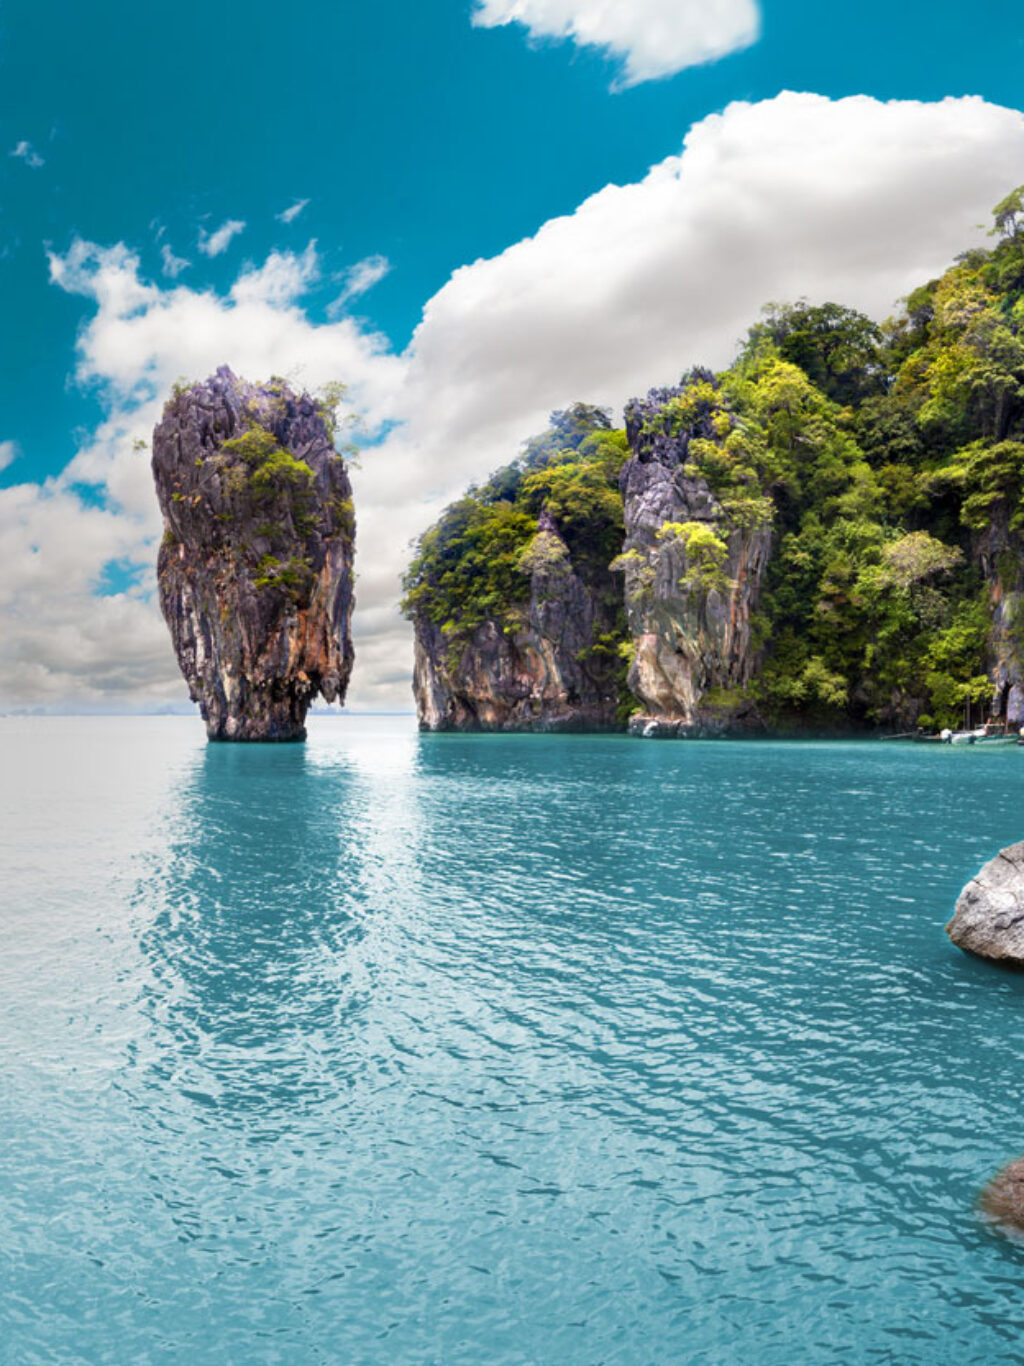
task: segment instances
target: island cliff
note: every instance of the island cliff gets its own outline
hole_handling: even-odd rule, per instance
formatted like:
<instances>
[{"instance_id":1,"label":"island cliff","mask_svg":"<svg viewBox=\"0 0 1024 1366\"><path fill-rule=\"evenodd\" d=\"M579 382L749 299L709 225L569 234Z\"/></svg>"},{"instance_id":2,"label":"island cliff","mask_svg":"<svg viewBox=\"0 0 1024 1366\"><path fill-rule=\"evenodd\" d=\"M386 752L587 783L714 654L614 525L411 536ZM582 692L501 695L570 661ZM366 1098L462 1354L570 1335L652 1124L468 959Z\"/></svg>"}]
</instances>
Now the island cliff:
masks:
<instances>
[{"instance_id":1,"label":"island cliff","mask_svg":"<svg viewBox=\"0 0 1024 1366\"><path fill-rule=\"evenodd\" d=\"M421 725L427 730L597 730L617 728L617 687L603 654L593 655L592 644L611 624L607 608L575 569L567 546L550 512L543 510L520 558L524 597L516 607L483 622L456 644L446 639L442 628L425 614L417 619L413 686Z\"/></svg>"},{"instance_id":2,"label":"island cliff","mask_svg":"<svg viewBox=\"0 0 1024 1366\"><path fill-rule=\"evenodd\" d=\"M725 371L689 370L678 384L626 403L624 432L611 430L606 414L582 406L554 416L552 431L529 444L519 460L453 506L421 540L407 583L406 607L417 632L416 697L427 728L521 725L592 724L595 712L641 735L838 734L931 730L989 719L1024 726L1024 186L995 208L994 247L965 252L945 274L910 294L899 315L882 325L837 303L770 305ZM562 591L530 577L524 551L540 531L560 537L568 553ZM599 695L581 692L579 664L603 658ZM537 610L540 595L561 591L557 611L545 627ZM566 437L574 413L586 429ZM591 604L570 587L579 579ZM608 572L617 580L619 613Z\"/></svg>"},{"instance_id":3,"label":"island cliff","mask_svg":"<svg viewBox=\"0 0 1024 1366\"><path fill-rule=\"evenodd\" d=\"M259 741L304 739L307 708L317 695L343 701L354 657L350 637L354 519L350 486L343 461L334 448L331 409L306 394L297 394L282 380L254 386L222 367L205 382L176 388L153 435L152 467L165 529L158 560L159 598L180 667L212 740Z\"/></svg>"},{"instance_id":4,"label":"island cliff","mask_svg":"<svg viewBox=\"0 0 1024 1366\"><path fill-rule=\"evenodd\" d=\"M711 443L719 452L738 420L721 405L716 379L709 372L696 372L685 387L651 391L645 400L633 400L626 408L626 434L632 454L621 475L626 537L618 566L622 569L628 625L635 646L627 684L643 708L629 719L630 732L647 735L702 735L757 724L756 714L743 692L753 675L756 659L751 636L752 611L757 602L771 544L771 523L767 504L754 519L736 519L690 462L693 442Z\"/></svg>"},{"instance_id":5,"label":"island cliff","mask_svg":"<svg viewBox=\"0 0 1024 1366\"><path fill-rule=\"evenodd\" d=\"M993 686L992 711L1017 730L1024 726L1024 542L1019 532L1010 526L1010 512L1020 510L1007 508L1005 500L1000 500L1000 506L987 510L976 521L972 550L985 585L991 624L986 652L987 671Z\"/></svg>"},{"instance_id":6,"label":"island cliff","mask_svg":"<svg viewBox=\"0 0 1024 1366\"><path fill-rule=\"evenodd\" d=\"M423 538L405 581L405 608L415 627L414 691L421 728L429 730L605 730L621 728L624 622L619 585L608 566L622 541L621 501L614 486L625 450L602 412L581 405L553 416L551 430L531 443L523 458L448 510L437 526Z\"/></svg>"}]
</instances>

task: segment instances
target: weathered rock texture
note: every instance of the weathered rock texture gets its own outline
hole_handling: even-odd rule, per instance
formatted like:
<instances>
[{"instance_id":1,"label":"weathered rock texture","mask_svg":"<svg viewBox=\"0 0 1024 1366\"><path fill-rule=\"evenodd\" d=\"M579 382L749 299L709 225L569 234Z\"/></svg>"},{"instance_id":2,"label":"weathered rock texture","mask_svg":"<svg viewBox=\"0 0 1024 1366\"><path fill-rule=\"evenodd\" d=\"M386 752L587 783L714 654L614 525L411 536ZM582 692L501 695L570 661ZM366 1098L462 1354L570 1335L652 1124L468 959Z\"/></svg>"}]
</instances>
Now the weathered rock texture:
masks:
<instances>
[{"instance_id":1,"label":"weathered rock texture","mask_svg":"<svg viewBox=\"0 0 1024 1366\"><path fill-rule=\"evenodd\" d=\"M1024 968L1024 841L1004 849L984 866L965 886L957 902L954 915L945 928L952 941L963 950L1008 966Z\"/></svg>"},{"instance_id":2,"label":"weathered rock texture","mask_svg":"<svg viewBox=\"0 0 1024 1366\"><path fill-rule=\"evenodd\" d=\"M715 439L709 416L673 433L660 428L656 418L680 389L661 389L626 406L626 430L632 454L621 475L626 531L624 566L626 613L636 652L627 683L644 708L629 721L632 733L651 736L714 735L758 727L757 717L741 691L750 680L758 663L751 635L751 619L771 550L771 526L732 527L705 480L686 474L687 450L693 438ZM670 532L671 526L703 526L726 544L727 554L713 574L697 563L684 538Z\"/></svg>"},{"instance_id":3,"label":"weathered rock texture","mask_svg":"<svg viewBox=\"0 0 1024 1366\"><path fill-rule=\"evenodd\" d=\"M981 1210L992 1220L1008 1231L1024 1233L1024 1158L1012 1162L1002 1169L982 1191L979 1202Z\"/></svg>"},{"instance_id":4,"label":"weathered rock texture","mask_svg":"<svg viewBox=\"0 0 1024 1366\"><path fill-rule=\"evenodd\" d=\"M166 529L158 560L160 603L190 695L199 705L211 740L262 741L303 739L307 709L319 692L328 702L344 698L353 660L350 632L354 522L350 486L343 460L334 449L329 416L314 398L293 392L284 382L250 385L222 366L209 380L175 392L154 432L152 466Z\"/></svg>"},{"instance_id":5,"label":"weathered rock texture","mask_svg":"<svg viewBox=\"0 0 1024 1366\"><path fill-rule=\"evenodd\" d=\"M610 573L603 584L588 583L574 568L568 547L551 515L541 512L534 541L524 556L524 600L522 606L498 619L487 620L466 637L447 639L438 625L421 613L414 618L415 640L414 691L420 725L424 730L553 731L622 729L616 713L619 702L616 661L592 647L596 638L617 628L616 584Z\"/></svg>"},{"instance_id":6,"label":"weathered rock texture","mask_svg":"<svg viewBox=\"0 0 1024 1366\"><path fill-rule=\"evenodd\" d=\"M997 505L986 528L974 536L974 551L988 590L992 622L989 640L988 671L993 683L993 696L990 708L991 714L1015 728L1024 727L1024 540L1010 528L1006 507Z\"/></svg>"}]
</instances>

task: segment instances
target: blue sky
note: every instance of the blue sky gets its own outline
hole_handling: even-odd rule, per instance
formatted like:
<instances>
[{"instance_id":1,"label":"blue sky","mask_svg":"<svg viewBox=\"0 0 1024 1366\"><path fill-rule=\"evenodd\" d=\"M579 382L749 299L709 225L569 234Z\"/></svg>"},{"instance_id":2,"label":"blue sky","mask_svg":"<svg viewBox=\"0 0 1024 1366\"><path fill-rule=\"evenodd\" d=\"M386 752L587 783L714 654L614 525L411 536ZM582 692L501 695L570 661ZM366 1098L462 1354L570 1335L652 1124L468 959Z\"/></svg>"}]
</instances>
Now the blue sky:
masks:
<instances>
[{"instance_id":1,"label":"blue sky","mask_svg":"<svg viewBox=\"0 0 1024 1366\"><path fill-rule=\"evenodd\" d=\"M78 449L97 450L135 411L150 426L152 413L130 394L128 315L115 317L89 280L65 269L63 284L52 281L47 250L66 262L77 241L138 259L128 274L151 292L136 305L155 327L178 295L183 329L205 290L224 300L248 265L258 269L273 251L306 261L300 289L274 285L268 305L286 315L301 350L300 316L309 326L311 352L328 341L382 355L384 335L393 363L386 372L367 361L368 409L388 421L398 358L426 309L419 378L395 402L395 421L471 364L454 340L440 344L437 317L457 319L459 290L488 289L504 267L475 267L446 289L454 271L500 257L610 185L641 187L652 166L678 156L689 129L722 140L711 116L743 100L766 111L748 122L745 145L777 124L776 141L751 158L752 185L768 160L791 152L781 179L802 156L799 140L825 136L816 107L779 105L780 91L812 92L845 111L837 140L850 164L821 188L823 238L844 185L863 178L870 203L873 166L904 155L903 180L932 161L921 193L921 223L893 188L892 241L887 240L882 190L864 230L878 237L879 260L938 269L1000 191L1024 180L1015 128L988 108L1017 109L1023 100L1024 14L1011 0L983 0L968 11L946 0L828 7L802 0L764 0L759 38L714 62L618 88L630 54L531 37L522 24L473 25L471 1L177 5L16 1L0 7L0 287L7 324L0 333L0 487L63 478L87 506L125 515L135 530L90 526L82 541L107 535L112 555L82 567L77 590L108 599L129 588L132 601L102 607L129 616L145 606L152 520L140 502L142 477L99 473L99 456L62 476ZM175 697L181 691L149 616L148 664L120 674L114 659L89 674L35 658L30 637L20 645L20 680L7 687L18 702ZM826 253L806 280L789 267L759 271L756 213L776 213L765 234L777 237L785 229L785 206L755 207L738 250L746 291L728 316L732 337L781 286L827 292L832 272ZM438 465L412 501L419 506L448 493L479 467L469 460L446 467L427 441L396 450L394 471ZM836 104L844 95L929 106L946 98L978 95L986 104L962 107L956 125ZM506 267L514 273L536 260L535 273L514 287L539 300L536 326L551 332L544 287L566 276L560 263L526 248ZM666 375L650 373L650 384L710 358L722 364L724 343L707 329L681 336ZM698 11L753 7L753 0L645 0L651 19L684 28ZM604 358L589 371L566 364L565 384L605 387L586 396L620 402L619 372ZM396 646L380 645L378 696L397 698L406 664ZM500 440L516 442L552 394L525 395L521 413L507 413ZM386 259L388 270L370 289L342 303L347 271ZM526 0L522 13L586 17L593 0ZM400 548L391 545L366 620L374 612L398 632L385 584ZM577 252L592 253L598 292L618 257L583 232ZM698 209L679 241L678 270L702 251ZM466 418L482 464L512 453ZM805 219L816 207L811 172L794 184L794 215ZM166 340L140 368L158 387L170 362ZM858 293L853 247L835 261L834 279ZM728 144L735 201L744 205L743 148ZM217 256L199 249L230 221L245 224ZM941 142L969 124L942 187ZM55 509L9 507L22 524ZM190 265L165 273L164 250ZM36 530L14 543L42 551ZM625 387L641 378L627 363L620 370ZM936 236L935 215L950 218L949 234ZM869 287L848 302L877 305ZM26 613L25 597L8 605L12 618ZM308 199L290 223L277 216ZM604 320L610 332L619 324L612 305ZM481 400L465 399L464 413L477 413Z\"/></svg>"},{"instance_id":2,"label":"blue sky","mask_svg":"<svg viewBox=\"0 0 1024 1366\"><path fill-rule=\"evenodd\" d=\"M46 163L36 169L9 155L0 162L0 286L9 323L0 340L0 412L26 463L6 478L56 472L72 454L75 426L91 418L92 408L66 383L82 303L48 286L44 242L63 248L73 236L136 245L148 270L160 274L154 222L181 256L192 259L188 282L218 284L233 278L239 260L316 237L333 272L374 254L386 255L394 269L359 308L400 347L406 344L424 303L459 265L500 251L609 182L634 182L654 162L677 151L688 126L734 99L765 99L784 89L934 100L950 94L980 94L998 104L1020 104L1024 17L1012 0L989 0L970 9L954 3L861 3L854 7L767 0L761 41L718 62L612 93L617 62L568 42L528 42L521 25L488 30L470 25L470 0L397 1L386 6L344 3L193 3L131 5L122 0L46 5L19 0L0 9L0 125L10 150L26 139ZM220 260L195 259L197 231L232 219L246 221L246 231ZM273 216L303 197L311 203L287 228ZM308 305L314 313L336 295L329 278Z\"/></svg>"}]
</instances>

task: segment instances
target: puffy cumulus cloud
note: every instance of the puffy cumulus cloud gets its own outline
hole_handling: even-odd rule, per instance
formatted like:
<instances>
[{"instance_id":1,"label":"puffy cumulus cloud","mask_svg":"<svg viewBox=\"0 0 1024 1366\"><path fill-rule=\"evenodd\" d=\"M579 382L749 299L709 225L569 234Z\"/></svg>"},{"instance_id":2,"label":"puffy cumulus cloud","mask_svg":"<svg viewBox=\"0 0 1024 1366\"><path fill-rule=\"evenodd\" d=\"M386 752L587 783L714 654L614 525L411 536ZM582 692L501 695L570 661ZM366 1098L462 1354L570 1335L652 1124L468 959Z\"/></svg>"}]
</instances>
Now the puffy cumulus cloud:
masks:
<instances>
[{"instance_id":1,"label":"puffy cumulus cloud","mask_svg":"<svg viewBox=\"0 0 1024 1366\"><path fill-rule=\"evenodd\" d=\"M694 127L681 150L631 186L609 186L496 257L461 268L427 304L410 346L401 357L350 318L313 323L300 306L320 267L313 243L300 253L275 253L241 275L226 295L144 280L132 250L78 242L50 262L54 283L88 297L95 313L80 335L77 378L105 392L109 414L53 485L15 490L17 516L1 508L4 564L26 563L5 628L0 690L19 698L124 695L162 699L183 695L154 605L141 589L104 597L97 589L111 560L151 570L159 528L147 456L134 443L147 440L163 396L176 376L203 377L224 361L251 379L279 372L310 387L342 377L370 424L395 423L386 438L366 451L354 477L358 522L356 645L351 705L407 705L411 657L409 633L397 615L398 582L411 539L462 489L510 458L553 408L579 400L615 405L697 363L724 365L766 299L835 299L882 317L908 289L934 275L974 240L993 203L1024 176L1024 115L969 98L928 105L786 94L757 105L738 104ZM100 491L100 508L77 496L80 483ZM52 558L57 569L45 578L37 557Z\"/></svg>"},{"instance_id":2,"label":"puffy cumulus cloud","mask_svg":"<svg viewBox=\"0 0 1024 1366\"><path fill-rule=\"evenodd\" d=\"M317 327L307 319L298 301L318 274L313 243L301 254L272 252L262 266L245 269L226 296L178 285L164 288L143 280L138 256L123 245L107 248L76 240L65 255L50 254L51 279L63 289L88 296L97 310L79 337L76 380L102 389L110 412L65 471L64 480L102 487L118 506L134 516L155 515L148 460L140 457L134 443L148 440L169 388L177 378L201 379L226 362L244 376L258 378L279 372L310 388L341 377L352 386L353 400L376 423L389 416L403 363L387 352L386 342L346 319Z\"/></svg>"},{"instance_id":3,"label":"puffy cumulus cloud","mask_svg":"<svg viewBox=\"0 0 1024 1366\"><path fill-rule=\"evenodd\" d=\"M992 204L1024 173L1024 115L971 97L930 104L785 93L768 102L733 105L693 127L680 154L661 162L640 183L606 188L498 256L463 268L428 302L411 348L407 403L412 413L429 414L439 450L454 449L469 473L519 436L551 408L575 399L616 404L695 363L724 366L766 300L834 299L884 318L897 299L938 271L977 238Z\"/></svg>"},{"instance_id":4,"label":"puffy cumulus cloud","mask_svg":"<svg viewBox=\"0 0 1024 1366\"><path fill-rule=\"evenodd\" d=\"M756 0L631 0L627 5L613 0L479 0L472 19L476 25L490 27L520 22L536 38L571 39L580 45L597 46L623 61L623 87L673 74L685 68L709 62L755 43L760 33L760 10Z\"/></svg>"},{"instance_id":5,"label":"puffy cumulus cloud","mask_svg":"<svg viewBox=\"0 0 1024 1366\"><path fill-rule=\"evenodd\" d=\"M379 423L392 413L405 366L382 339L346 319L315 326L306 318L299 301L319 270L313 244L300 254L272 253L262 265L243 271L226 297L177 284L161 286L144 279L138 256L122 244L107 248L76 239L66 253L50 255L50 279L59 287L87 298L95 311L79 337L75 379L101 392L108 413L57 479L0 490L0 554L12 565L0 592L5 647L0 660L0 695L7 704L144 705L184 699L184 690L155 600L152 569L161 528L149 466L148 442L169 388L178 377L203 378L226 361L241 375L258 379L278 372L309 389L342 378L369 423ZM137 584L119 593L105 590L111 580Z\"/></svg>"},{"instance_id":6,"label":"puffy cumulus cloud","mask_svg":"<svg viewBox=\"0 0 1024 1366\"><path fill-rule=\"evenodd\" d=\"M228 220L212 233L207 233L205 229L200 229L197 245L200 251L211 258L220 255L227 249L234 237L243 232L247 224L241 220Z\"/></svg>"},{"instance_id":7,"label":"puffy cumulus cloud","mask_svg":"<svg viewBox=\"0 0 1024 1366\"><path fill-rule=\"evenodd\" d=\"M2 471L12 464L19 454L19 449L16 442L12 440L0 441L0 471Z\"/></svg>"},{"instance_id":8,"label":"puffy cumulus cloud","mask_svg":"<svg viewBox=\"0 0 1024 1366\"><path fill-rule=\"evenodd\" d=\"M137 255L122 243L104 248L77 237L64 255L49 250L47 254L51 282L68 292L89 297L103 313L120 316L129 316L159 298L159 289L140 280Z\"/></svg>"},{"instance_id":9,"label":"puffy cumulus cloud","mask_svg":"<svg viewBox=\"0 0 1024 1366\"><path fill-rule=\"evenodd\" d=\"M100 592L105 566L116 561L136 561L150 554L150 526L122 512L91 505L58 480L41 485L27 484L0 489L0 556L7 567L0 586L0 607L5 641L0 676L0 688L6 702L25 705L100 704L134 705L180 699L181 691L166 633L148 595L138 589L106 595Z\"/></svg>"},{"instance_id":10,"label":"puffy cumulus cloud","mask_svg":"<svg viewBox=\"0 0 1024 1366\"><path fill-rule=\"evenodd\" d=\"M263 302L275 307L284 307L307 291L320 274L315 241L311 241L301 255L291 252L272 251L262 266L246 268L230 290L231 300L237 304Z\"/></svg>"}]
</instances>

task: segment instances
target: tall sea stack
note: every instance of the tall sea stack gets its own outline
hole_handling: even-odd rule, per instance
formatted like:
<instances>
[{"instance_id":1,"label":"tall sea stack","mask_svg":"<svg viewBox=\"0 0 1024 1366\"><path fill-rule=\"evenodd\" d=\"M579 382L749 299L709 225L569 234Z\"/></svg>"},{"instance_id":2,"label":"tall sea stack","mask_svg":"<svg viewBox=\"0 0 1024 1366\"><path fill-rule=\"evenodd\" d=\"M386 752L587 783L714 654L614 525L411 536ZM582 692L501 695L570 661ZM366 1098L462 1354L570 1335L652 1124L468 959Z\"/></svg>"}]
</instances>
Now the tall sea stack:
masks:
<instances>
[{"instance_id":1,"label":"tall sea stack","mask_svg":"<svg viewBox=\"0 0 1024 1366\"><path fill-rule=\"evenodd\" d=\"M353 660L351 637L354 519L351 489L343 460L333 447L333 413L323 404L277 380L254 386L222 367L205 382L175 389L154 432L152 466L165 529L158 561L160 603L191 698L198 703L211 740L280 741L305 739L305 713L318 693L329 702L344 699Z\"/></svg>"}]
</instances>

